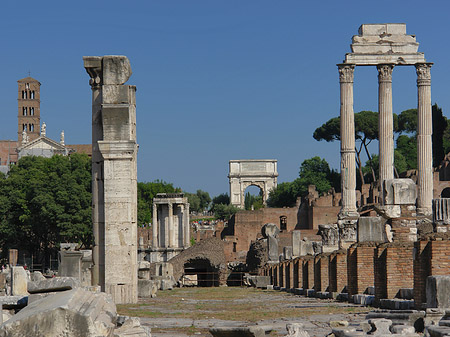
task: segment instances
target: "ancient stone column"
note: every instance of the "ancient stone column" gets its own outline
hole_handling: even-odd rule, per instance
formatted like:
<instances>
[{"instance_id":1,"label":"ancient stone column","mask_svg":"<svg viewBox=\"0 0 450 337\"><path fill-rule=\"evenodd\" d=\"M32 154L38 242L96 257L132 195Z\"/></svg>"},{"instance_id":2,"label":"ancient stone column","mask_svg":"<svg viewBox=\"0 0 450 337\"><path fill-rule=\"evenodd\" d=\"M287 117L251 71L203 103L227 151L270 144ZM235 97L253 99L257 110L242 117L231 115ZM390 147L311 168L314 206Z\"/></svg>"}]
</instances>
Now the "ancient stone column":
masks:
<instances>
[{"instance_id":1,"label":"ancient stone column","mask_svg":"<svg viewBox=\"0 0 450 337\"><path fill-rule=\"evenodd\" d=\"M173 205L174 204L170 203L168 205L168 213L169 211L168 218L168 237L169 235L168 242L169 243L168 247L175 247L175 240L173 221Z\"/></svg>"},{"instance_id":2,"label":"ancient stone column","mask_svg":"<svg viewBox=\"0 0 450 337\"><path fill-rule=\"evenodd\" d=\"M168 214L166 219L164 216L164 246L165 248L169 247L169 221L170 215L169 211L169 207L167 204L167 210Z\"/></svg>"},{"instance_id":3,"label":"ancient stone column","mask_svg":"<svg viewBox=\"0 0 450 337\"><path fill-rule=\"evenodd\" d=\"M421 63L416 65L417 78L418 96L418 108L417 145L418 153L417 157L418 169L418 178L417 182L418 188L417 213L425 215L432 215L433 182L432 161L432 119L431 96L431 69L432 63Z\"/></svg>"},{"instance_id":4,"label":"ancient stone column","mask_svg":"<svg viewBox=\"0 0 450 337\"><path fill-rule=\"evenodd\" d=\"M355 66L350 64L338 64L340 83L340 126L341 138L341 176L342 198L342 207L340 213L340 218L344 218L353 216L357 216L356 201L356 179L355 156L355 131L353 105L353 86L354 70Z\"/></svg>"},{"instance_id":5,"label":"ancient stone column","mask_svg":"<svg viewBox=\"0 0 450 337\"><path fill-rule=\"evenodd\" d=\"M394 179L394 143L393 122L392 99L392 74L394 66L390 64L384 64L380 65L377 65L378 73L379 93L378 97L379 117L379 173L380 191L383 191L384 181L390 179ZM384 197L382 197L381 201L384 205ZM383 193L379 194L383 196Z\"/></svg>"},{"instance_id":6,"label":"ancient stone column","mask_svg":"<svg viewBox=\"0 0 450 337\"><path fill-rule=\"evenodd\" d=\"M186 248L190 247L190 225L189 208L189 204L187 203L185 207L184 213L184 217L183 221L184 225L184 233L185 231L184 240L184 247Z\"/></svg>"},{"instance_id":7,"label":"ancient stone column","mask_svg":"<svg viewBox=\"0 0 450 337\"><path fill-rule=\"evenodd\" d=\"M131 77L131 68L128 60L125 56L83 57L85 68L91 78L90 82L92 89L92 141L93 153L92 157L93 223L94 242L93 253L94 264L93 279L93 285L100 285L102 290L110 294L115 303L137 303L137 172L136 159L137 155L136 130L135 86L123 84Z\"/></svg>"},{"instance_id":8,"label":"ancient stone column","mask_svg":"<svg viewBox=\"0 0 450 337\"><path fill-rule=\"evenodd\" d=\"M153 206L153 212L152 217L153 221L152 228L153 248L155 248L159 247L158 236L158 218L157 214L158 208L156 203L154 203Z\"/></svg>"}]
</instances>

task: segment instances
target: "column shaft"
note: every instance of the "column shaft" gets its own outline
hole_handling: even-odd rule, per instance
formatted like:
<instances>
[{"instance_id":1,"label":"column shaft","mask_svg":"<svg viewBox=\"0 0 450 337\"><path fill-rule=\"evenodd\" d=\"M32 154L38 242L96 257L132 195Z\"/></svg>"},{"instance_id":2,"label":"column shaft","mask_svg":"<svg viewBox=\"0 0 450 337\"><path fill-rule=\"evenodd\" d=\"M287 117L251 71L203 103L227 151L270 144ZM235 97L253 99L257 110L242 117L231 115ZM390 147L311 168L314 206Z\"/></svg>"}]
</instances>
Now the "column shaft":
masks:
<instances>
[{"instance_id":1,"label":"column shaft","mask_svg":"<svg viewBox=\"0 0 450 337\"><path fill-rule=\"evenodd\" d=\"M353 85L354 65L344 64L340 64L338 67L340 78L340 121L341 143L341 176L342 198L342 206L339 217L344 218L349 216L356 215L356 179L355 156L355 131L353 105Z\"/></svg>"},{"instance_id":2,"label":"column shaft","mask_svg":"<svg viewBox=\"0 0 450 337\"><path fill-rule=\"evenodd\" d=\"M379 117L379 173L380 191L383 191L384 181L390 179L394 179L394 142L392 100L392 73L394 66L392 65L385 64L377 66L378 72L379 93L378 97ZM384 205L384 197L382 197L381 201Z\"/></svg>"},{"instance_id":3,"label":"column shaft","mask_svg":"<svg viewBox=\"0 0 450 337\"><path fill-rule=\"evenodd\" d=\"M432 214L433 183L432 152L432 119L431 96L431 69L432 63L416 64L418 95L418 110L417 145L418 153L417 157L418 169L418 194L417 205L419 214L428 215Z\"/></svg>"},{"instance_id":4,"label":"column shaft","mask_svg":"<svg viewBox=\"0 0 450 337\"><path fill-rule=\"evenodd\" d=\"M169 240L168 238L169 247L174 247L174 237L173 218L173 204L171 203L169 203L169 207L168 224L168 232Z\"/></svg>"},{"instance_id":5,"label":"column shaft","mask_svg":"<svg viewBox=\"0 0 450 337\"><path fill-rule=\"evenodd\" d=\"M189 204L186 204L184 212L184 220L183 218L184 226L185 230L184 243L185 248L188 248L190 245L190 225L189 208Z\"/></svg>"},{"instance_id":6,"label":"column shaft","mask_svg":"<svg viewBox=\"0 0 450 337\"><path fill-rule=\"evenodd\" d=\"M159 247L158 236L159 227L158 224L158 213L157 215L158 208L156 203L154 203L153 206L153 211L152 218L153 220L152 229L153 245L152 243L153 248L157 248Z\"/></svg>"}]
</instances>

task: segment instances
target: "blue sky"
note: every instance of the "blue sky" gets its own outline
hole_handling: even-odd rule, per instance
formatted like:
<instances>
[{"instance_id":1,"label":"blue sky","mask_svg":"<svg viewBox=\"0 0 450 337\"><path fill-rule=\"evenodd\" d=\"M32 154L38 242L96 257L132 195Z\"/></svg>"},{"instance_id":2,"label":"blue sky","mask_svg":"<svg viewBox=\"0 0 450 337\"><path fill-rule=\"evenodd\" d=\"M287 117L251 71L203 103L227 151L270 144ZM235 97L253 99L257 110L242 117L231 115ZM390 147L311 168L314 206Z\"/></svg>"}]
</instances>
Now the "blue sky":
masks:
<instances>
[{"instance_id":1,"label":"blue sky","mask_svg":"<svg viewBox=\"0 0 450 337\"><path fill-rule=\"evenodd\" d=\"M339 143L316 142L311 136L315 128L339 113L339 84L336 64L341 62L350 48L351 38L363 23L403 22L407 24L407 33L416 35L420 51L425 53L427 61L436 63L432 69L432 102L438 102L448 118L450 110L449 1L352 1L268 1L264 0L216 1L211 0L111 1L8 1L2 3L0 14L1 69L0 82L1 114L0 139L17 139L17 80L30 75L41 82L41 122L47 122L47 136L57 140L64 129L67 144L91 143L91 92L81 58L86 55L122 54L130 58L133 74L128 83L137 85L138 161L138 181L162 179L192 193L201 188L213 196L228 191L228 161L232 159L278 159L279 182L291 181L297 177L301 161L314 156L325 158L333 168L339 168ZM395 113L417 106L416 75L413 67L396 67L393 76L393 103ZM355 110L377 110L377 70L373 67L357 68L355 75Z\"/></svg>"}]
</instances>

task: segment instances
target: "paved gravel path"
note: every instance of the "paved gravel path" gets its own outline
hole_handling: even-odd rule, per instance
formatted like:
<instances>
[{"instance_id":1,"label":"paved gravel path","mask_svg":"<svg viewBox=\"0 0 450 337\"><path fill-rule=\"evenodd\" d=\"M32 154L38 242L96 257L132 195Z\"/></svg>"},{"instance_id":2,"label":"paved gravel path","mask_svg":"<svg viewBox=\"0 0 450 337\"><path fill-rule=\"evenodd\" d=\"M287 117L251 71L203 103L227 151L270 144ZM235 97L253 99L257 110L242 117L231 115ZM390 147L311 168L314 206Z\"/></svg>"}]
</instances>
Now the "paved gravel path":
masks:
<instances>
[{"instance_id":1,"label":"paved gravel path","mask_svg":"<svg viewBox=\"0 0 450 337\"><path fill-rule=\"evenodd\" d=\"M160 317L141 317L141 323L152 328L152 337L166 336L180 337L193 336L211 336L206 330L212 327L228 327L233 326L264 325L273 327L272 336L286 336L286 324L292 322L299 322L304 324L311 337L316 336L325 336L331 332L328 323L334 320L345 320L351 322L358 322L363 320L368 310L364 312L359 312L363 309L359 306L327 300L303 297L281 292L262 290L248 297L235 299L227 302L231 313L233 306L243 302L252 304L252 310L264 310L269 306L279 312L279 317L272 319L267 319L256 322L249 322L243 317L238 321L225 320L214 318L214 310L210 311L211 316L196 320L183 318L167 318L163 315L170 316L171 313L179 314L186 310L192 310L185 307L195 304L200 307L206 304L210 306L215 304L224 306L222 301L218 300L203 299L199 300L191 299L182 299L173 310L169 304L167 296L153 299L141 304L140 308L162 313ZM314 314L304 316L285 318L282 312L298 308L300 312L310 311ZM327 311L339 311L339 307L348 313L331 313ZM352 307L355 312L350 312Z\"/></svg>"}]
</instances>

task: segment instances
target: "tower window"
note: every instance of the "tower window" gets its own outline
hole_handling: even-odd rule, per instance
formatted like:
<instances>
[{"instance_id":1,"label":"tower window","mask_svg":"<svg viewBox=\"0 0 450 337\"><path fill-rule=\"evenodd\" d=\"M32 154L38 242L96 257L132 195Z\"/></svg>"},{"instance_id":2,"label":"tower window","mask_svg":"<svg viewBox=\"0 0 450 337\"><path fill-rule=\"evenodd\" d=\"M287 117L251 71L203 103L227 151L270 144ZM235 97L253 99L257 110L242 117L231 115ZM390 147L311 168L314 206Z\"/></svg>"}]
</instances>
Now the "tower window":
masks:
<instances>
[{"instance_id":1,"label":"tower window","mask_svg":"<svg viewBox=\"0 0 450 337\"><path fill-rule=\"evenodd\" d=\"M27 107L23 107L23 116L27 116Z\"/></svg>"},{"instance_id":2,"label":"tower window","mask_svg":"<svg viewBox=\"0 0 450 337\"><path fill-rule=\"evenodd\" d=\"M27 124L23 124L23 131L27 131Z\"/></svg>"},{"instance_id":3,"label":"tower window","mask_svg":"<svg viewBox=\"0 0 450 337\"><path fill-rule=\"evenodd\" d=\"M34 132L34 124L29 124L29 128L30 132Z\"/></svg>"},{"instance_id":4,"label":"tower window","mask_svg":"<svg viewBox=\"0 0 450 337\"><path fill-rule=\"evenodd\" d=\"M22 91L22 99L27 99L27 92L26 91Z\"/></svg>"},{"instance_id":5,"label":"tower window","mask_svg":"<svg viewBox=\"0 0 450 337\"><path fill-rule=\"evenodd\" d=\"M35 91L31 91L30 94L30 99L34 99L35 97Z\"/></svg>"},{"instance_id":6,"label":"tower window","mask_svg":"<svg viewBox=\"0 0 450 337\"><path fill-rule=\"evenodd\" d=\"M285 216L281 216L280 219L280 230L282 231L287 229L287 217Z\"/></svg>"},{"instance_id":7,"label":"tower window","mask_svg":"<svg viewBox=\"0 0 450 337\"><path fill-rule=\"evenodd\" d=\"M30 87L29 83L26 83L25 87L27 88L25 89L29 89Z\"/></svg>"},{"instance_id":8,"label":"tower window","mask_svg":"<svg viewBox=\"0 0 450 337\"><path fill-rule=\"evenodd\" d=\"M34 107L31 107L30 110L30 116L34 116Z\"/></svg>"}]
</instances>

